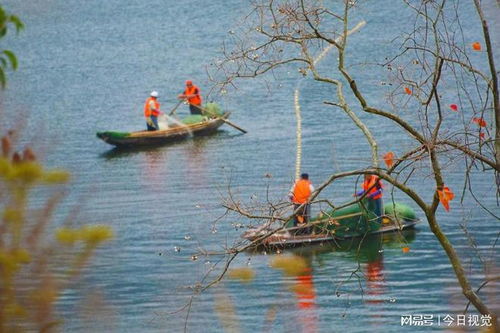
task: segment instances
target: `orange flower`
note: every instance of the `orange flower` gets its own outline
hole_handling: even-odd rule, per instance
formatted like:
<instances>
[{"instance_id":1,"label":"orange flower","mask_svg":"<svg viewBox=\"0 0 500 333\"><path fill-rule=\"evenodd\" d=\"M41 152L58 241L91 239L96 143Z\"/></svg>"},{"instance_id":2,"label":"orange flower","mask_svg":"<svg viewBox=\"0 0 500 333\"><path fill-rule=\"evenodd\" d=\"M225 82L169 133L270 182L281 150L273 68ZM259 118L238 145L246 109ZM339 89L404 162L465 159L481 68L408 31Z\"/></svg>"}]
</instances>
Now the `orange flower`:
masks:
<instances>
[{"instance_id":1,"label":"orange flower","mask_svg":"<svg viewBox=\"0 0 500 333\"><path fill-rule=\"evenodd\" d=\"M410 252L410 248L408 247L403 247L402 250L403 253L406 253Z\"/></svg>"},{"instance_id":2,"label":"orange flower","mask_svg":"<svg viewBox=\"0 0 500 333\"><path fill-rule=\"evenodd\" d=\"M449 211L450 207L449 206L449 201L453 200L455 195L454 194L448 187L444 187L440 190L439 188L437 191L440 203L442 204L446 211Z\"/></svg>"},{"instance_id":3,"label":"orange flower","mask_svg":"<svg viewBox=\"0 0 500 333\"><path fill-rule=\"evenodd\" d=\"M450 106L449 106L451 110L457 112L458 110L458 106L455 104L450 104Z\"/></svg>"},{"instance_id":4,"label":"orange flower","mask_svg":"<svg viewBox=\"0 0 500 333\"><path fill-rule=\"evenodd\" d=\"M384 161L388 168L391 168L394 163L394 153L392 152L387 152L383 157Z\"/></svg>"},{"instance_id":5,"label":"orange flower","mask_svg":"<svg viewBox=\"0 0 500 333\"><path fill-rule=\"evenodd\" d=\"M478 51L482 50L481 49L481 44L478 42L474 42L472 45L473 50Z\"/></svg>"},{"instance_id":6,"label":"orange flower","mask_svg":"<svg viewBox=\"0 0 500 333\"><path fill-rule=\"evenodd\" d=\"M411 95L412 95L412 90L410 88L406 87L404 87L404 90L406 94Z\"/></svg>"},{"instance_id":7,"label":"orange flower","mask_svg":"<svg viewBox=\"0 0 500 333\"><path fill-rule=\"evenodd\" d=\"M487 122L482 118L473 118L473 122L474 122L480 126L481 127L485 127L487 126Z\"/></svg>"}]
</instances>

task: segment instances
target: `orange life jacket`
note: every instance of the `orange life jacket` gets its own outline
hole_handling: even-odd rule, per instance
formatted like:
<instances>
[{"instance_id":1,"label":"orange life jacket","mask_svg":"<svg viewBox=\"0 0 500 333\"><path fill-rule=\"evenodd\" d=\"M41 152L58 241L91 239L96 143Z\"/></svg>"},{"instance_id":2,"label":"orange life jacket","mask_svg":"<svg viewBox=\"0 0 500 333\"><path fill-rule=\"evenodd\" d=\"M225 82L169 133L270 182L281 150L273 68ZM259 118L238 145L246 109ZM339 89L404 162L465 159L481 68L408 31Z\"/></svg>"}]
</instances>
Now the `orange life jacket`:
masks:
<instances>
[{"instance_id":1,"label":"orange life jacket","mask_svg":"<svg viewBox=\"0 0 500 333\"><path fill-rule=\"evenodd\" d=\"M197 86L193 85L190 87L186 87L185 92L184 90L184 95L192 95L196 94L194 97L188 98L188 103L194 105L200 105L202 104L202 100L200 95L199 93L199 89Z\"/></svg>"},{"instance_id":2,"label":"orange life jacket","mask_svg":"<svg viewBox=\"0 0 500 333\"><path fill-rule=\"evenodd\" d=\"M154 116L158 116L159 114L160 104L157 100L157 99L153 97L149 97L146 101L144 107L144 116L147 117ZM154 111L150 106L150 101L153 101L154 103Z\"/></svg>"},{"instance_id":3,"label":"orange life jacket","mask_svg":"<svg viewBox=\"0 0 500 333\"><path fill-rule=\"evenodd\" d=\"M311 183L309 180L303 179L299 179L295 184L293 191L293 195L292 202L298 204L302 204L308 202L309 198L311 194L311 190L310 187Z\"/></svg>"},{"instance_id":4,"label":"orange life jacket","mask_svg":"<svg viewBox=\"0 0 500 333\"><path fill-rule=\"evenodd\" d=\"M368 191L367 195L373 199L379 199L383 196L381 192L374 196L370 196L374 193L382 189L382 185L380 180L378 176L374 175L371 175L368 179L363 182L363 189L365 192ZM373 187L373 188L370 187L374 186Z\"/></svg>"}]
</instances>

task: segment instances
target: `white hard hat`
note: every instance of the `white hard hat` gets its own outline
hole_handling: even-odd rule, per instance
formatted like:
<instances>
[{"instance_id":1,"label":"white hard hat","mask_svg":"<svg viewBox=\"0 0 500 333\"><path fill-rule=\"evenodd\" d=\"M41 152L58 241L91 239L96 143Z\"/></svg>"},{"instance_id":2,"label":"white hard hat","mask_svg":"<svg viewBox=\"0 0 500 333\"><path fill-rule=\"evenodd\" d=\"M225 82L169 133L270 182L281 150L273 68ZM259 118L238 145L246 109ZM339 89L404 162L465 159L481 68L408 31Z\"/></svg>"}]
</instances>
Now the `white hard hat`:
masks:
<instances>
[{"instance_id":1,"label":"white hard hat","mask_svg":"<svg viewBox=\"0 0 500 333\"><path fill-rule=\"evenodd\" d=\"M156 97L157 99L158 95L158 92L156 91L152 91L150 95L152 97Z\"/></svg>"}]
</instances>

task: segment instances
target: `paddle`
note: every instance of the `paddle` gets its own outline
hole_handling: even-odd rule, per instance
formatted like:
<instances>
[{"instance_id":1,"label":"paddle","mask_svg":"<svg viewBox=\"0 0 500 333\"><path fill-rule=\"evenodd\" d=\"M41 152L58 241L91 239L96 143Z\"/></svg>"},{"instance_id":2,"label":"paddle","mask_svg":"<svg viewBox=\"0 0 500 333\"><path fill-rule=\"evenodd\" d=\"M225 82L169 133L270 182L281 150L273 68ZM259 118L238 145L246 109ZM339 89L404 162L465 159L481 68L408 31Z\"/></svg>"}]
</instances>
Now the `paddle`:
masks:
<instances>
[{"instance_id":1,"label":"paddle","mask_svg":"<svg viewBox=\"0 0 500 333\"><path fill-rule=\"evenodd\" d=\"M200 107L202 106L196 106L204 113L213 116L217 119L219 119L223 121L223 122L227 124L244 133L247 133L247 131L243 129L231 122L219 116L217 116L212 113L204 108Z\"/></svg>"}]
</instances>

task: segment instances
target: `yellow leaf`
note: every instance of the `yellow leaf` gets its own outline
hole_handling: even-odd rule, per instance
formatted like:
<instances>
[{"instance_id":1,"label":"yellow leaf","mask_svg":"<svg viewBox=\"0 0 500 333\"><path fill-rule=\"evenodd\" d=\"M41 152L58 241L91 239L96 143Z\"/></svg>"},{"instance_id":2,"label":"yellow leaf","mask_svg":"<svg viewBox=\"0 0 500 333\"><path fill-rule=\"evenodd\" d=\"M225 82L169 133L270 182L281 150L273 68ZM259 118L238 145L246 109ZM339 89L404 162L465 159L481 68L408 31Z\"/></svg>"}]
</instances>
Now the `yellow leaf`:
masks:
<instances>
[{"instance_id":1,"label":"yellow leaf","mask_svg":"<svg viewBox=\"0 0 500 333\"><path fill-rule=\"evenodd\" d=\"M12 175L12 179L20 180L26 183L33 183L41 177L43 173L41 165L35 162L25 162L14 165L14 172Z\"/></svg>"},{"instance_id":2,"label":"yellow leaf","mask_svg":"<svg viewBox=\"0 0 500 333\"><path fill-rule=\"evenodd\" d=\"M10 223L15 222L13 223L18 222L21 220L22 216L21 212L19 210L10 208L5 208L4 212L3 213L3 218L6 222Z\"/></svg>"},{"instance_id":3,"label":"yellow leaf","mask_svg":"<svg viewBox=\"0 0 500 333\"><path fill-rule=\"evenodd\" d=\"M1 159L0 157L0 177L2 177L8 179L11 177L12 170L12 166L11 162L7 159L2 157Z\"/></svg>"},{"instance_id":4,"label":"yellow leaf","mask_svg":"<svg viewBox=\"0 0 500 333\"><path fill-rule=\"evenodd\" d=\"M79 233L78 230L64 227L56 230L56 232L55 236L58 242L59 242L65 245L72 245L77 241L79 237Z\"/></svg>"},{"instance_id":5,"label":"yellow leaf","mask_svg":"<svg viewBox=\"0 0 500 333\"><path fill-rule=\"evenodd\" d=\"M17 263L29 263L31 260L31 256L29 252L25 249L15 249L17 250L13 250L11 254L14 259Z\"/></svg>"},{"instance_id":6,"label":"yellow leaf","mask_svg":"<svg viewBox=\"0 0 500 333\"><path fill-rule=\"evenodd\" d=\"M297 256L291 255L293 256L277 256L272 259L270 264L273 268L282 270L286 275L292 276L296 276L308 270L308 266L304 258Z\"/></svg>"},{"instance_id":7,"label":"yellow leaf","mask_svg":"<svg viewBox=\"0 0 500 333\"><path fill-rule=\"evenodd\" d=\"M113 233L112 229L108 226L104 225L93 225L91 226L85 226L81 229L80 234L80 238L87 243L92 244L98 244L105 241L109 240L113 237Z\"/></svg>"},{"instance_id":8,"label":"yellow leaf","mask_svg":"<svg viewBox=\"0 0 500 333\"><path fill-rule=\"evenodd\" d=\"M253 280L255 276L255 272L251 268L247 267L243 267L241 268L231 269L228 273L228 278L236 280L240 280L242 282L247 283Z\"/></svg>"},{"instance_id":9,"label":"yellow leaf","mask_svg":"<svg viewBox=\"0 0 500 333\"><path fill-rule=\"evenodd\" d=\"M50 170L52 171L47 171L43 176L43 181L48 184L63 184L68 182L70 178L70 174L67 172L63 170Z\"/></svg>"}]
</instances>

